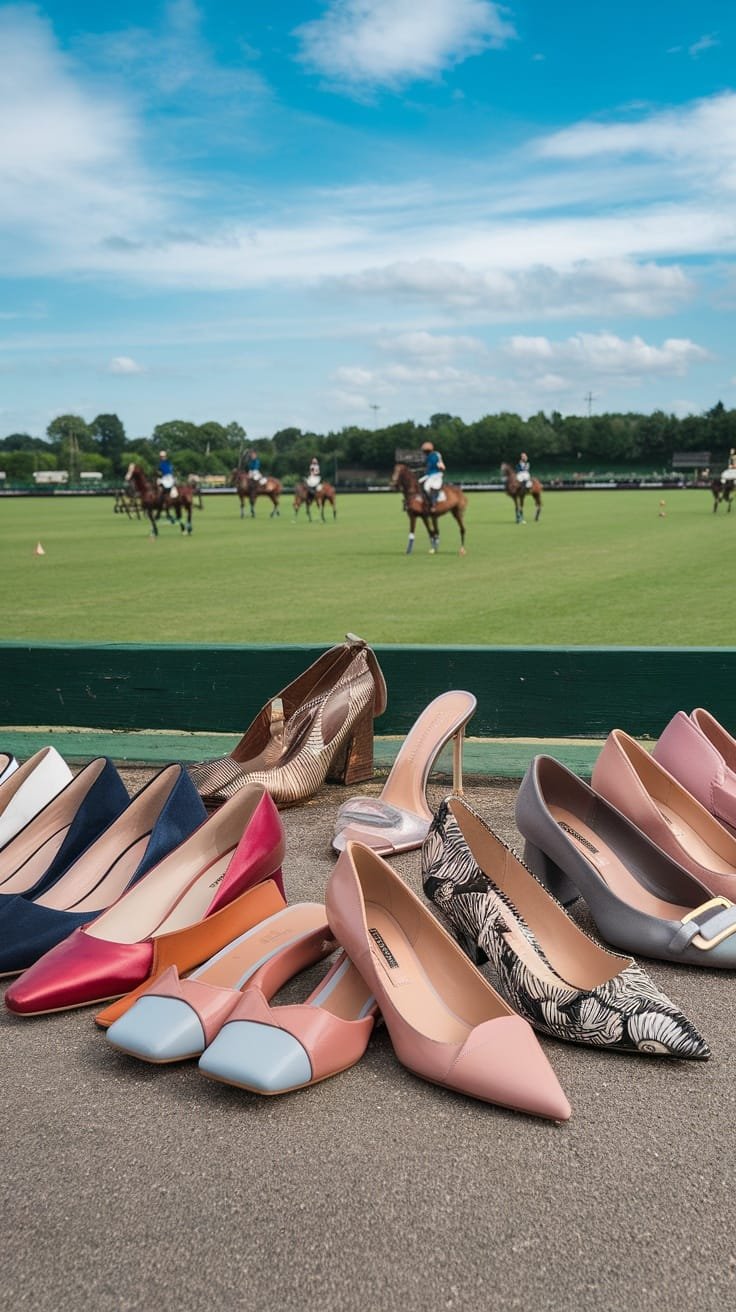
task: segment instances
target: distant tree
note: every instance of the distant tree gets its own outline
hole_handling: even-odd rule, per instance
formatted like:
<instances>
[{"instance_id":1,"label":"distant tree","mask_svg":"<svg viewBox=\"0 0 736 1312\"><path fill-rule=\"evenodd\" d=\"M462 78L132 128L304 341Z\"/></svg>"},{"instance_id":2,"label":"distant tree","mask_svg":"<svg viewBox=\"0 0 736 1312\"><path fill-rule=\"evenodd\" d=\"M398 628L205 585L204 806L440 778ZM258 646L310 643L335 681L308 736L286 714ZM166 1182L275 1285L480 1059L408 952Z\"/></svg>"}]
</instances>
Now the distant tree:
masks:
<instances>
[{"instance_id":1,"label":"distant tree","mask_svg":"<svg viewBox=\"0 0 736 1312\"><path fill-rule=\"evenodd\" d=\"M73 414L66 414L57 417L50 422L46 430L50 439L61 447L68 446L71 440L75 438L80 451L89 451L95 449L95 441L90 427L81 416Z\"/></svg>"},{"instance_id":2,"label":"distant tree","mask_svg":"<svg viewBox=\"0 0 736 1312\"><path fill-rule=\"evenodd\" d=\"M47 450L46 452L21 450L4 452L0 460L0 467L6 474L9 482L31 483L35 470L54 469L57 464L55 456Z\"/></svg>"},{"instance_id":3,"label":"distant tree","mask_svg":"<svg viewBox=\"0 0 736 1312\"><path fill-rule=\"evenodd\" d=\"M98 439L101 454L110 461L113 468L118 469L122 462L122 458L126 443L126 436L124 427L117 414L100 414L91 422L90 429L92 435Z\"/></svg>"},{"instance_id":4,"label":"distant tree","mask_svg":"<svg viewBox=\"0 0 736 1312\"><path fill-rule=\"evenodd\" d=\"M200 450L199 433L198 426L188 421L180 420L173 420L156 425L152 434L152 439L156 452L160 449L170 450L178 447L182 449L187 448L194 450Z\"/></svg>"},{"instance_id":5,"label":"distant tree","mask_svg":"<svg viewBox=\"0 0 736 1312\"><path fill-rule=\"evenodd\" d=\"M291 446L302 436L301 429L294 427L289 427L274 434L272 440L275 451L279 453L288 451Z\"/></svg>"},{"instance_id":6,"label":"distant tree","mask_svg":"<svg viewBox=\"0 0 736 1312\"><path fill-rule=\"evenodd\" d=\"M246 430L236 421L232 421L224 427L228 446L237 451L239 451L241 447L245 442L247 435Z\"/></svg>"},{"instance_id":7,"label":"distant tree","mask_svg":"<svg viewBox=\"0 0 736 1312\"><path fill-rule=\"evenodd\" d=\"M25 433L13 433L0 440L0 450L13 451L30 451L36 449L37 446L42 447L48 445L40 440L32 437Z\"/></svg>"}]
</instances>

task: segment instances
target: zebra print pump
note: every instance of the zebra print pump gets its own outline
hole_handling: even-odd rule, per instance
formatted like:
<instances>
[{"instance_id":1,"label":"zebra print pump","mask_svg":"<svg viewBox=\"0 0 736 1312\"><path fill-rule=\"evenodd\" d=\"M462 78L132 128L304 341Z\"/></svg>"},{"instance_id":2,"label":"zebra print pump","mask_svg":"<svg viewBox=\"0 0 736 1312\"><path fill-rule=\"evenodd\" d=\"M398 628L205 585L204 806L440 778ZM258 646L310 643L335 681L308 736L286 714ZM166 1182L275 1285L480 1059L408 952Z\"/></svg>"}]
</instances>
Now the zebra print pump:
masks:
<instances>
[{"instance_id":1,"label":"zebra print pump","mask_svg":"<svg viewBox=\"0 0 736 1312\"><path fill-rule=\"evenodd\" d=\"M487 963L492 985L505 1001L538 1030L551 1037L585 1045L704 1061L711 1053L694 1027L632 959L610 952L592 941L517 857L463 800L452 796L441 803L421 852L425 892L455 929L460 943L478 965Z\"/></svg>"}]
</instances>

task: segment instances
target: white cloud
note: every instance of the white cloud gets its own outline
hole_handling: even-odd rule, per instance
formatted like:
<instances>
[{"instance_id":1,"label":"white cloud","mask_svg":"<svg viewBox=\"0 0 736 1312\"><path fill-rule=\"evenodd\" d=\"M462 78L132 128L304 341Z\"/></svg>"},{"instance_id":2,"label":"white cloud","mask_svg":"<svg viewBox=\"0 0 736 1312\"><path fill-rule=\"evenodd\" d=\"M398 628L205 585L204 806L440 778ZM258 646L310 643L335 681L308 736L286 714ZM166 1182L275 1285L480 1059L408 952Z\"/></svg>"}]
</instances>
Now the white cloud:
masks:
<instances>
[{"instance_id":1,"label":"white cloud","mask_svg":"<svg viewBox=\"0 0 736 1312\"><path fill-rule=\"evenodd\" d=\"M685 375L690 365L708 359L708 352L689 339L666 339L661 346L651 345L639 336L623 339L609 332L593 333L578 333L563 341L555 342L544 336L512 335L506 346L506 354L516 365L535 369L551 365L571 367L588 371L594 375L625 375L629 377L647 375Z\"/></svg>"},{"instance_id":2,"label":"white cloud","mask_svg":"<svg viewBox=\"0 0 736 1312\"><path fill-rule=\"evenodd\" d=\"M462 352L481 353L485 351L485 344L477 338L465 335L434 334L423 330L418 330L381 338L378 344L383 351L396 352L411 358L436 361L447 360Z\"/></svg>"},{"instance_id":3,"label":"white cloud","mask_svg":"<svg viewBox=\"0 0 736 1312\"><path fill-rule=\"evenodd\" d=\"M355 387L367 386L372 382L373 378L372 372L362 367L356 366L344 366L339 368L335 372L335 379L340 382Z\"/></svg>"},{"instance_id":4,"label":"white cloud","mask_svg":"<svg viewBox=\"0 0 736 1312\"><path fill-rule=\"evenodd\" d=\"M720 41L715 34L705 34L687 48L690 56L695 58L705 51L720 45Z\"/></svg>"},{"instance_id":5,"label":"white cloud","mask_svg":"<svg viewBox=\"0 0 736 1312\"><path fill-rule=\"evenodd\" d=\"M146 372L145 368L134 359L128 356L116 356L111 359L107 367L107 372L116 375L136 375Z\"/></svg>"},{"instance_id":6,"label":"white cloud","mask_svg":"<svg viewBox=\"0 0 736 1312\"><path fill-rule=\"evenodd\" d=\"M82 87L73 62L58 49L49 25L34 9L10 6L0 10L0 46L3 76L0 82L0 188L3 194L0 230L10 230L14 239L13 262L20 267L27 249L40 244L52 252L55 264L64 263L70 250L98 237L102 230L134 229L161 216L137 157L137 136L135 122L123 102L110 95Z\"/></svg>"},{"instance_id":7,"label":"white cloud","mask_svg":"<svg viewBox=\"0 0 736 1312\"><path fill-rule=\"evenodd\" d=\"M488 321L506 321L522 316L556 318L584 314L655 316L666 313L691 298L695 291L694 283L679 266L642 263L623 257L574 262L563 270L542 264L518 271L435 259L407 260L345 276L340 282L348 289L363 294L386 296L412 302L428 303L464 314L477 313ZM459 338L440 339L449 343Z\"/></svg>"},{"instance_id":8,"label":"white cloud","mask_svg":"<svg viewBox=\"0 0 736 1312\"><path fill-rule=\"evenodd\" d=\"M517 35L500 6L487 0L424 0L420 5L413 0L331 0L324 15L295 29L302 46L300 59L310 67L339 84L350 86L381 86L395 88L409 81L438 77L442 70L490 47L500 46Z\"/></svg>"},{"instance_id":9,"label":"white cloud","mask_svg":"<svg viewBox=\"0 0 736 1312\"><path fill-rule=\"evenodd\" d=\"M604 157L641 157L648 160L654 159L669 168L671 177L673 167L695 179L710 179L718 193L736 186L736 93L727 92L684 105L674 110L660 111L625 121L605 123L585 121L539 139L533 146L533 154L542 159L574 161L586 160L598 165ZM653 181L655 188L661 185L657 176Z\"/></svg>"}]
</instances>

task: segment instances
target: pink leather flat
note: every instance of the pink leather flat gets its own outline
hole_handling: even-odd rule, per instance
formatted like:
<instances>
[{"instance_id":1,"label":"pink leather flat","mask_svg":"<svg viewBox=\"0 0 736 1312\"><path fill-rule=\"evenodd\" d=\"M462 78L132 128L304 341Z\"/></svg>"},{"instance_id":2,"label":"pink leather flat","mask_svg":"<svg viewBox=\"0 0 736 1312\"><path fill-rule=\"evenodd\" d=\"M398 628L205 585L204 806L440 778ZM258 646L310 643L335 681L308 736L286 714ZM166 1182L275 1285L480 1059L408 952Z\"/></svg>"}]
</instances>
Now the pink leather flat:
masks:
<instances>
[{"instance_id":1,"label":"pink leather flat","mask_svg":"<svg viewBox=\"0 0 736 1312\"><path fill-rule=\"evenodd\" d=\"M327 886L326 907L330 928L357 967L380 1010L399 1061L418 1076L461 1093L515 1110L560 1121L570 1118L570 1106L529 1024L512 1011L419 899L380 856L360 843L349 842L331 875Z\"/></svg>"},{"instance_id":2,"label":"pink leather flat","mask_svg":"<svg viewBox=\"0 0 736 1312\"><path fill-rule=\"evenodd\" d=\"M702 708L696 708L689 716L681 711L676 714L664 730L653 750L653 757L722 824L736 833L736 741L710 713Z\"/></svg>"},{"instance_id":3,"label":"pink leather flat","mask_svg":"<svg viewBox=\"0 0 736 1312\"><path fill-rule=\"evenodd\" d=\"M262 786L249 784L156 865L108 909L39 958L6 992L5 1003L12 1012L26 1015L69 1009L129 994L173 964L182 972L200 964L232 939L284 906L281 866L285 846L282 824L276 807Z\"/></svg>"},{"instance_id":4,"label":"pink leather flat","mask_svg":"<svg viewBox=\"0 0 736 1312\"><path fill-rule=\"evenodd\" d=\"M736 902L736 840L664 766L623 730L615 729L610 734L595 764L592 775L592 788L626 816L669 856L696 878L712 895Z\"/></svg>"},{"instance_id":5,"label":"pink leather flat","mask_svg":"<svg viewBox=\"0 0 736 1312\"><path fill-rule=\"evenodd\" d=\"M137 995L135 1002L107 1030L108 1042L128 1055L156 1064L176 1062L198 1057L213 1040L240 1000L242 991L254 976L275 957L282 966L265 975L274 992L292 975L320 961L337 947L327 925L324 906L313 902L289 905L239 936L185 978L181 978L176 966L172 965Z\"/></svg>"},{"instance_id":6,"label":"pink leather flat","mask_svg":"<svg viewBox=\"0 0 736 1312\"><path fill-rule=\"evenodd\" d=\"M340 953L332 968L302 1004L271 1006L270 999L300 967L293 953L278 953L254 975L214 1039L201 1056L198 1069L209 1078L264 1095L283 1093L312 1085L354 1066L363 1056L372 1033L378 1009L375 1000L365 982L344 952Z\"/></svg>"}]
</instances>

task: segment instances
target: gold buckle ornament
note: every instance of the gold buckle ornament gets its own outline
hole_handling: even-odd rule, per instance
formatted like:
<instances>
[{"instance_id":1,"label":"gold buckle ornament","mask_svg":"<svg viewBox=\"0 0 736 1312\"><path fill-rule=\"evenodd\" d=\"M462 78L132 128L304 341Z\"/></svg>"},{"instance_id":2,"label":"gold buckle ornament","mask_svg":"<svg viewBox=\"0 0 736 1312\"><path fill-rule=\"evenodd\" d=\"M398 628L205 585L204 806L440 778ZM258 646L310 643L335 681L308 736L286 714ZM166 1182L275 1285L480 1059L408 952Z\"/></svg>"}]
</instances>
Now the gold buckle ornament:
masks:
<instances>
[{"instance_id":1,"label":"gold buckle ornament","mask_svg":"<svg viewBox=\"0 0 736 1312\"><path fill-rule=\"evenodd\" d=\"M730 900L722 896L716 896L682 917L682 923L688 923L700 917L702 913L712 909L728 909L735 905ZM723 930L713 938L707 939L700 934L696 934L691 941L691 945L705 951L711 950L727 938L736 933L736 919L733 924Z\"/></svg>"}]
</instances>

